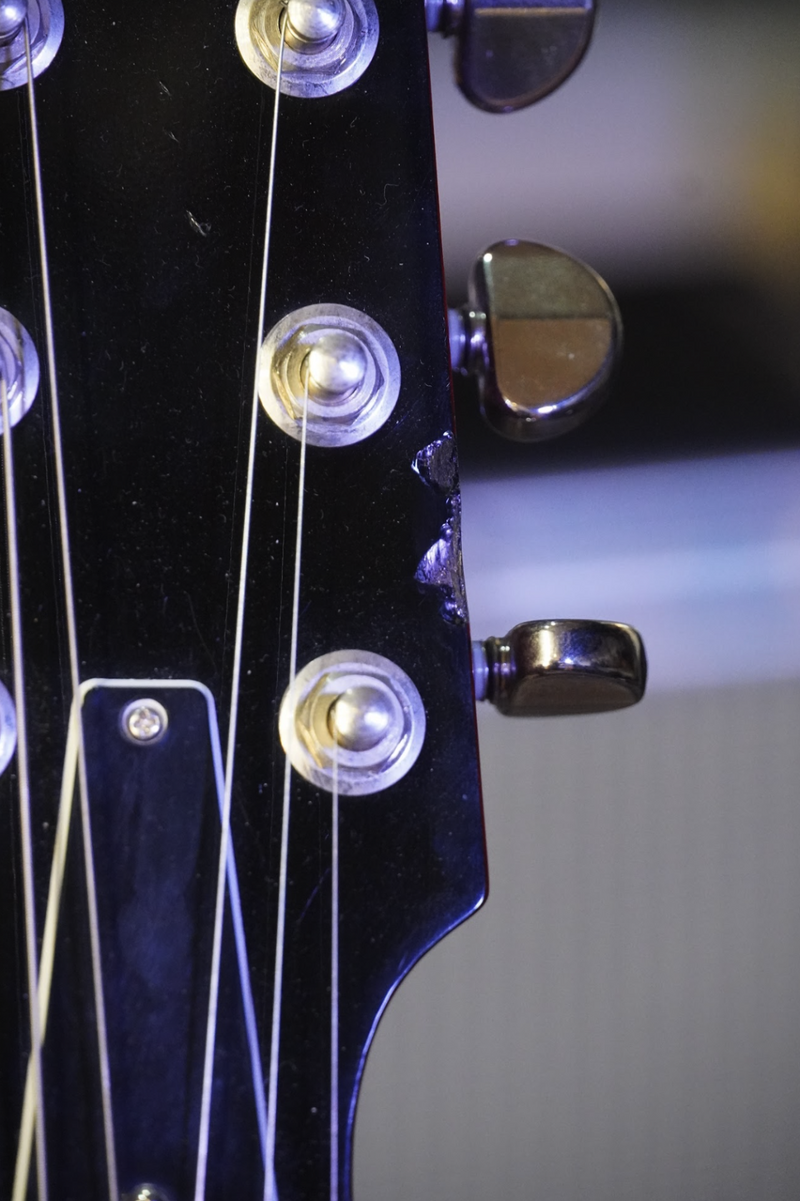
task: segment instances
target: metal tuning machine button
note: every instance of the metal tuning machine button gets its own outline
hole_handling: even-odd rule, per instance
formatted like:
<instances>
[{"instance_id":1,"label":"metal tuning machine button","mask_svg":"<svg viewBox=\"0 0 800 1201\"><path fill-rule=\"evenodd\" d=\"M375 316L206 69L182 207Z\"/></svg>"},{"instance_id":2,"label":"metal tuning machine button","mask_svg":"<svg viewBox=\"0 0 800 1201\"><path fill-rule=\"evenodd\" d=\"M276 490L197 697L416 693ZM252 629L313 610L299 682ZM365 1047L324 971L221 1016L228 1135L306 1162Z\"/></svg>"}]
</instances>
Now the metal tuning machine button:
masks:
<instances>
[{"instance_id":1,"label":"metal tuning machine button","mask_svg":"<svg viewBox=\"0 0 800 1201\"><path fill-rule=\"evenodd\" d=\"M536 102L558 87L578 66L590 42L595 16L595 0L551 0L547 3L533 3L529 0L425 0L428 31L457 36L455 60L457 83L467 98L479 108L498 113L516 110Z\"/></svg>"},{"instance_id":2,"label":"metal tuning machine button","mask_svg":"<svg viewBox=\"0 0 800 1201\"><path fill-rule=\"evenodd\" d=\"M517 625L503 638L494 637L473 644L473 656L476 699L490 701L505 715L522 717L572 715L609 711L627 707L641 701L646 685L646 659L641 636L630 626L614 622L563 619L530 622Z\"/></svg>"},{"instance_id":3,"label":"metal tuning machine button","mask_svg":"<svg viewBox=\"0 0 800 1201\"><path fill-rule=\"evenodd\" d=\"M496 432L513 440L539 441L566 433L591 415L606 399L622 344L622 322L616 302L605 282L588 266L551 247L525 241L511 240L492 245L475 262L470 276L467 306L449 312L450 344L453 369L477 377L482 414Z\"/></svg>"}]
</instances>

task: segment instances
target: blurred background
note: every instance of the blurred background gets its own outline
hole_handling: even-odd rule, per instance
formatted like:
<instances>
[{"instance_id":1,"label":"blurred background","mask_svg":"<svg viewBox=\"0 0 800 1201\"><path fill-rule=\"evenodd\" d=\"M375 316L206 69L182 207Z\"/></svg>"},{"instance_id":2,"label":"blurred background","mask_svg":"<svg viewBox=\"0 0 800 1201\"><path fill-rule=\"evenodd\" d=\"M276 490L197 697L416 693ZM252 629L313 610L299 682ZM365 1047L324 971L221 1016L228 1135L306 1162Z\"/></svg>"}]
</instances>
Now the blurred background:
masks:
<instances>
[{"instance_id":1,"label":"blurred background","mask_svg":"<svg viewBox=\"0 0 800 1201\"><path fill-rule=\"evenodd\" d=\"M497 119L470 108L452 84L448 42L430 41L445 256L451 304L463 302L470 262L491 241L512 236L554 243L595 265L616 292L626 325L626 353L614 398L581 431L537 448L504 443L482 428L469 386L457 395L464 495L464 554L474 635L483 638L531 617L582 616L629 621L643 632L650 658L649 696L628 713L527 724L480 712L491 892L488 906L431 953L401 986L382 1023L366 1071L356 1139L355 1201L481 1201L497 1196L544 1201L792 1201L800 1195L800 339L800 8L795 4L604 0L593 45L577 75L535 109Z\"/></svg>"}]
</instances>

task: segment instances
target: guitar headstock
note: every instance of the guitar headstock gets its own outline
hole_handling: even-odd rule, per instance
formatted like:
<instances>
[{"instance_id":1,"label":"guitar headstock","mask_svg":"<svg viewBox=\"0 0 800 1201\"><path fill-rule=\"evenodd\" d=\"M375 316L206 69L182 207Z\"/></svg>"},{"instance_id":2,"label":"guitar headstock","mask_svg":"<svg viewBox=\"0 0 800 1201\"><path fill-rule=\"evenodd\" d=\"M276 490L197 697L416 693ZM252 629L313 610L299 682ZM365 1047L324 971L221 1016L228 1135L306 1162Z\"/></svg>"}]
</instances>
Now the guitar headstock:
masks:
<instances>
[{"instance_id":1,"label":"guitar headstock","mask_svg":"<svg viewBox=\"0 0 800 1201\"><path fill-rule=\"evenodd\" d=\"M1 106L7 161L1 240L7 488L11 569L2 607L20 610L2 629L6 744L18 752L4 773L0 845L0 1192L14 1201L57 1194L92 1198L347 1198L357 1089L369 1043L391 993L419 956L482 903L486 886L470 640L460 557L458 484L423 5L399 0L241 0L238 6L198 1L114 8L94 0L29 2L16 26L12 3L0 7L9 84Z\"/></svg>"}]
</instances>

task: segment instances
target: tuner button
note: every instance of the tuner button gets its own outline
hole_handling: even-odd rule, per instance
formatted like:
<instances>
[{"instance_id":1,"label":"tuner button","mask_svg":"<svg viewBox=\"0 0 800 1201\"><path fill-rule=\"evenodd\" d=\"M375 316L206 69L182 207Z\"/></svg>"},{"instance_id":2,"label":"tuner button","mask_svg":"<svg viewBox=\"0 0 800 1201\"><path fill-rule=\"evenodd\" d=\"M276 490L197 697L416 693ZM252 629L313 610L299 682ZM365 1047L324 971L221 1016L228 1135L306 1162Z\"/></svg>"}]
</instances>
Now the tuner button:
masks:
<instances>
[{"instance_id":1,"label":"tuner button","mask_svg":"<svg viewBox=\"0 0 800 1201\"><path fill-rule=\"evenodd\" d=\"M525 107L546 96L564 81L580 63L591 38L595 12L594 0L555 0L538 4L525 0L425 0L428 30L457 35L456 74L460 88L471 102L484 110L501 113Z\"/></svg>"},{"instance_id":2,"label":"tuner button","mask_svg":"<svg viewBox=\"0 0 800 1201\"><path fill-rule=\"evenodd\" d=\"M618 307L607 285L591 268L556 249L529 242L512 240L493 244L474 264L469 281L469 303L463 310L450 312L450 340L453 368L477 377L482 414L495 431L514 440L539 441L563 434L581 423L606 400L622 341L622 324Z\"/></svg>"},{"instance_id":3,"label":"tuner button","mask_svg":"<svg viewBox=\"0 0 800 1201\"><path fill-rule=\"evenodd\" d=\"M641 701L646 685L646 659L641 636L632 628L621 623L575 620L547 620L516 625L505 638L492 638L473 644L473 655L476 699L491 701L505 716L551 716L584 714L624 708Z\"/></svg>"}]
</instances>

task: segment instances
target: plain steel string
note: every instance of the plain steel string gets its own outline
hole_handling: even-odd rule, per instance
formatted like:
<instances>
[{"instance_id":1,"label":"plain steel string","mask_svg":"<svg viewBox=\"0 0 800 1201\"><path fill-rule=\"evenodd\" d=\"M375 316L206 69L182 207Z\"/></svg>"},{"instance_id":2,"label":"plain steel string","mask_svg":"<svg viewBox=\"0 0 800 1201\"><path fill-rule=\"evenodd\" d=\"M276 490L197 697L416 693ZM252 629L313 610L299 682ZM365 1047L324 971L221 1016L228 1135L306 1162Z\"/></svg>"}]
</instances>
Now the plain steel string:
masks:
<instances>
[{"instance_id":1,"label":"plain steel string","mask_svg":"<svg viewBox=\"0 0 800 1201\"><path fill-rule=\"evenodd\" d=\"M283 69L286 24L285 11L281 20L281 37L277 69L269 168L268 193L261 281L256 362L252 400L244 513L238 589L230 715L227 741L221 835L218 869L211 974L207 1019L194 1201L204 1201L207 1172L214 1056L217 1021L227 856L230 837L230 823L243 647L244 618L251 525L257 425L259 406L258 377L258 355L263 341L273 206L280 92ZM274 1137L270 1154L268 1105L267 1142L265 1169L267 1179L273 1180Z\"/></svg>"},{"instance_id":2,"label":"plain steel string","mask_svg":"<svg viewBox=\"0 0 800 1201\"><path fill-rule=\"evenodd\" d=\"M277 1119L277 1100L279 1065L287 889L290 803L292 768L290 752L291 746L286 747L282 812L279 876L279 886L273 990L267 1123L267 1147L264 1201L276 1201L274 1165ZM307 439L309 371L306 366L301 429L297 513L288 691L290 695L296 678L300 582L301 572ZM292 722L290 739L294 740L294 724Z\"/></svg>"},{"instance_id":3,"label":"plain steel string","mask_svg":"<svg viewBox=\"0 0 800 1201\"><path fill-rule=\"evenodd\" d=\"M331 1075L330 1103L330 1201L338 1201L339 1193L339 776L337 727L334 719L332 787L332 862L331 885Z\"/></svg>"},{"instance_id":4,"label":"plain steel string","mask_svg":"<svg viewBox=\"0 0 800 1201\"><path fill-rule=\"evenodd\" d=\"M43 935L39 975L39 1005L40 1037L43 1044L46 1038L55 954L56 931L66 864L74 794L76 790L77 768L77 728L78 724L80 699L73 703L68 729L62 776L57 823ZM36 1116L36 1085L33 1063L29 1059L25 1088L15 1171L11 1201L26 1201L32 1148Z\"/></svg>"},{"instance_id":5,"label":"plain steel string","mask_svg":"<svg viewBox=\"0 0 800 1201\"><path fill-rule=\"evenodd\" d=\"M12 640L13 673L17 732L17 771L21 832L29 1011L31 1035L31 1060L33 1067L36 1114L36 1156L39 1201L48 1201L47 1165L42 1066L42 1049L41 1026L38 999L38 950L36 929L27 734L25 702L25 688L17 525L11 427L7 382L4 375L0 377L0 414L2 418L4 478Z\"/></svg>"},{"instance_id":6,"label":"plain steel string","mask_svg":"<svg viewBox=\"0 0 800 1201\"><path fill-rule=\"evenodd\" d=\"M73 703L79 699L80 675L74 595L67 511L65 477L55 356L52 305L51 299L34 79L27 17L24 26L28 82L28 91L37 221L42 283L48 375L51 407L64 595L66 613L72 697ZM85 749L82 722L78 723L78 782L84 855L84 867L87 891L95 1016L100 1064L101 1098L109 1201L118 1201L119 1197L104 998L95 876L93 863Z\"/></svg>"}]
</instances>

